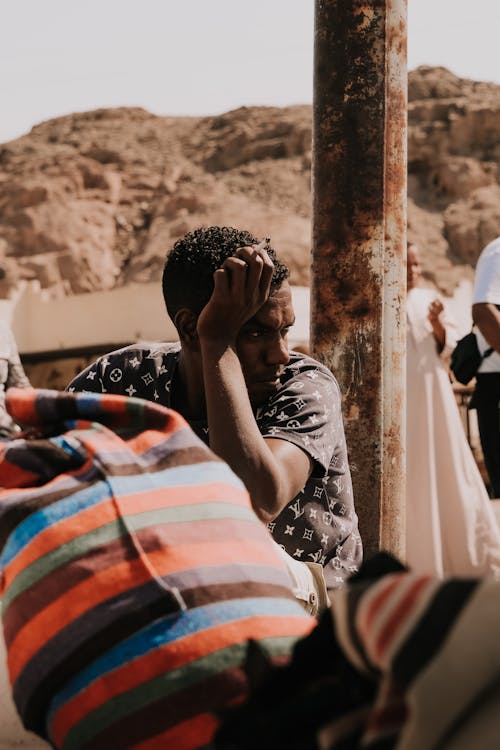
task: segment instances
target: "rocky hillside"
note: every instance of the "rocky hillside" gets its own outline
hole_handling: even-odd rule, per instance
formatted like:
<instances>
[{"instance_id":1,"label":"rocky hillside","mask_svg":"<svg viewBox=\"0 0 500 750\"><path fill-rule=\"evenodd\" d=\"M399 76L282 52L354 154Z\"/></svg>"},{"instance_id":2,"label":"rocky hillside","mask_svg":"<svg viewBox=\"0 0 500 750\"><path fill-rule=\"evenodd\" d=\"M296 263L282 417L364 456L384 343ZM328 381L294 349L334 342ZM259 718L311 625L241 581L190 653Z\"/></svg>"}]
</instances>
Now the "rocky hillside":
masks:
<instances>
[{"instance_id":1,"label":"rocky hillside","mask_svg":"<svg viewBox=\"0 0 500 750\"><path fill-rule=\"evenodd\" d=\"M0 146L0 264L6 275L0 282L0 298L22 278L35 279L56 294L72 294L158 278L166 251L184 232L204 224L227 224L247 227L260 236L270 236L292 269L293 283L308 284L310 253L310 187L311 109L308 105L283 108L243 108L212 118L157 117L141 109L107 109L71 115L44 122L23 137ZM498 167L500 160L500 86L458 79L444 68L420 68L409 75L409 236L421 244L425 273L445 291L451 291L459 278L472 275L472 267L482 246L500 232L500 192Z\"/></svg>"},{"instance_id":2,"label":"rocky hillside","mask_svg":"<svg viewBox=\"0 0 500 750\"><path fill-rule=\"evenodd\" d=\"M409 74L408 192L409 238L420 244L426 274L446 292L451 292L460 278L473 276L472 269L482 248L500 233L500 85L471 81L458 78L444 68L421 67Z\"/></svg>"}]
</instances>

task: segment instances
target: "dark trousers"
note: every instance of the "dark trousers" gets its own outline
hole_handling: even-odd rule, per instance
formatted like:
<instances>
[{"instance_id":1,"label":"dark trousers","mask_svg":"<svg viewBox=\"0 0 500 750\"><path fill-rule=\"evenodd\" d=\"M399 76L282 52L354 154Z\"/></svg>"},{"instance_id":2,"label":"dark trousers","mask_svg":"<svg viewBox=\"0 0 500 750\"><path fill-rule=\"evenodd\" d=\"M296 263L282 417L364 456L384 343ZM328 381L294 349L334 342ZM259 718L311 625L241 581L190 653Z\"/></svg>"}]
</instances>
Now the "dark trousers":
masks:
<instances>
[{"instance_id":1,"label":"dark trousers","mask_svg":"<svg viewBox=\"0 0 500 750\"><path fill-rule=\"evenodd\" d=\"M486 467L490 480L492 491L495 498L500 498L500 373L486 373L477 375L476 387L472 404L477 410L477 414L480 439Z\"/></svg>"}]
</instances>

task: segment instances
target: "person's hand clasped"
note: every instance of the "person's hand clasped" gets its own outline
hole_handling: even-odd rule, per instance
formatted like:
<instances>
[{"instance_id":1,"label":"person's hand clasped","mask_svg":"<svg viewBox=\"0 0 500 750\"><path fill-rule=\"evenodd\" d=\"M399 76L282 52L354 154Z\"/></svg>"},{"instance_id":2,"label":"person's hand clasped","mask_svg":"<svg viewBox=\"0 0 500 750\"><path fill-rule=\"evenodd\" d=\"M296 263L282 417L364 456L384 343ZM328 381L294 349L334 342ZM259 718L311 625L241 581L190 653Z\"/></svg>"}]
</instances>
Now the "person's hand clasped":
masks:
<instances>
[{"instance_id":1,"label":"person's hand clasped","mask_svg":"<svg viewBox=\"0 0 500 750\"><path fill-rule=\"evenodd\" d=\"M273 272L273 264L264 247L265 242L258 245L239 248L234 255L226 259L222 266L214 274L214 291L209 301L198 317L197 329L200 339L213 340L230 344L234 343L242 326L255 315L269 297Z\"/></svg>"},{"instance_id":2,"label":"person's hand clasped","mask_svg":"<svg viewBox=\"0 0 500 750\"><path fill-rule=\"evenodd\" d=\"M431 325L435 323L439 320L439 317L442 312L444 308L443 303L438 299L434 299L430 304L428 310L428 319Z\"/></svg>"},{"instance_id":3,"label":"person's hand clasped","mask_svg":"<svg viewBox=\"0 0 500 750\"><path fill-rule=\"evenodd\" d=\"M444 305L440 299L436 298L430 304L428 310L428 320L431 326L434 337L436 341L439 353L441 352L444 346L446 338L446 331L440 317L444 309Z\"/></svg>"}]
</instances>

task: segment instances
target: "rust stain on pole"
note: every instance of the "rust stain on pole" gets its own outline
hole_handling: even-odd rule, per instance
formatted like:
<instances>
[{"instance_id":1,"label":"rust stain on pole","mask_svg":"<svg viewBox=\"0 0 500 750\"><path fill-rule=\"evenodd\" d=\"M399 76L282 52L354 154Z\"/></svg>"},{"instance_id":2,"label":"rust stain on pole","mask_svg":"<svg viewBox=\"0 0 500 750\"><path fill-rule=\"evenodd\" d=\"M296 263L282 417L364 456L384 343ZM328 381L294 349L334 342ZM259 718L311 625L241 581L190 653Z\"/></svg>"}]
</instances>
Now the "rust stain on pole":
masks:
<instances>
[{"instance_id":1,"label":"rust stain on pole","mask_svg":"<svg viewBox=\"0 0 500 750\"><path fill-rule=\"evenodd\" d=\"M316 0L313 153L313 264L311 315L311 335L314 354L336 374L344 395L344 414L356 502L365 549L369 552L382 547L404 557L404 398L405 362L404 321L406 226L406 0L349 0Z\"/></svg>"}]
</instances>

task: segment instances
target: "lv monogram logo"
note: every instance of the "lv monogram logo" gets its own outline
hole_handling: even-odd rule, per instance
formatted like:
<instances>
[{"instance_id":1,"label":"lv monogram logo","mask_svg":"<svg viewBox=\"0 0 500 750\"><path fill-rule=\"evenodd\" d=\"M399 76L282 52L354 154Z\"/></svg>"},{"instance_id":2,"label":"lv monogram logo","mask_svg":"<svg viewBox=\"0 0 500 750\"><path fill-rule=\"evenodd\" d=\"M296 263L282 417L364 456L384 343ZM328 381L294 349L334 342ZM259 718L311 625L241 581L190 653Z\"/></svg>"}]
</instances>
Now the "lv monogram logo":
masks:
<instances>
[{"instance_id":1,"label":"lv monogram logo","mask_svg":"<svg viewBox=\"0 0 500 750\"><path fill-rule=\"evenodd\" d=\"M294 519L296 520L305 513L304 509L301 507L300 500L301 499L297 499L294 503L289 506L290 510L291 509L294 514Z\"/></svg>"}]
</instances>

